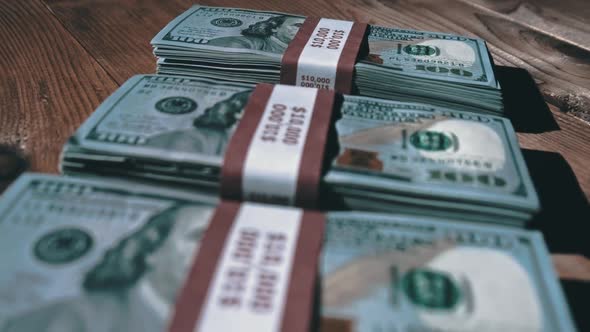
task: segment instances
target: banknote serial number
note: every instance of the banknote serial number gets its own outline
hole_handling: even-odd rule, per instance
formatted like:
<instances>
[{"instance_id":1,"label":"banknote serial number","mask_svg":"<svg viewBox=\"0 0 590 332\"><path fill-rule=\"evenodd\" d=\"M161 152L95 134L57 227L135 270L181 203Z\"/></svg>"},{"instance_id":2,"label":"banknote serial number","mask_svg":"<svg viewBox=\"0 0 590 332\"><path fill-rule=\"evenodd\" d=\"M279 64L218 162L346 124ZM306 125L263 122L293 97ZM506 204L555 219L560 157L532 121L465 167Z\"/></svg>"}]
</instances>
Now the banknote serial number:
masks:
<instances>
[{"instance_id":1,"label":"banknote serial number","mask_svg":"<svg viewBox=\"0 0 590 332\"><path fill-rule=\"evenodd\" d=\"M302 127L305 123L305 119L308 113L306 108L297 106L289 107L283 104L276 103L272 105L270 113L266 119L265 119L267 123L264 125L261 140L267 142L280 142L292 146L300 144L302 132L303 132Z\"/></svg>"},{"instance_id":2,"label":"banknote serial number","mask_svg":"<svg viewBox=\"0 0 590 332\"><path fill-rule=\"evenodd\" d=\"M283 265L288 238L286 234L279 232L264 232L251 228L241 229L231 258L235 266L228 268L225 272L219 300L220 305L225 308L240 308L245 305L250 310L259 314L266 314L273 311L273 304L278 290L280 279L275 267ZM254 283L250 291L246 292L251 274L254 275ZM251 299L245 299L246 294L251 294Z\"/></svg>"}]
</instances>

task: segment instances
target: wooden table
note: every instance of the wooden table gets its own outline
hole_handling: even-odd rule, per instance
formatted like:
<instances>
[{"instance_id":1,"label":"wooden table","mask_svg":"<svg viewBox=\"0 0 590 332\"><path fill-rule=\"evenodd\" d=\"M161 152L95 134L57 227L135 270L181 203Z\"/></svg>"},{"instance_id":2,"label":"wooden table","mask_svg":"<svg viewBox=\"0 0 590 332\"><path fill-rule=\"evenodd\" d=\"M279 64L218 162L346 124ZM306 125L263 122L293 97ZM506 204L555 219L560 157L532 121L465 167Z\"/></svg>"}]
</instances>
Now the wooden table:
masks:
<instances>
[{"instance_id":1,"label":"wooden table","mask_svg":"<svg viewBox=\"0 0 590 332\"><path fill-rule=\"evenodd\" d=\"M544 211L532 227L542 230L553 254L553 260L575 313L581 310L589 297L590 267L590 243L583 225L590 223L588 200L590 196L590 31L590 7L588 0L534 1L499 0L420 0L378 1L373 0L285 1L268 1L209 0L200 2L207 5L236 6L362 21L374 24L472 35L486 39L496 62L510 117L515 125L528 165L541 198ZM59 152L66 139L106 97L133 74L155 72L155 61L149 41L165 24L188 8L192 1L170 0L78 0L5 0L0 3L0 35L4 45L0 50L0 143L21 149L30 162L30 171L56 173Z\"/></svg>"}]
</instances>

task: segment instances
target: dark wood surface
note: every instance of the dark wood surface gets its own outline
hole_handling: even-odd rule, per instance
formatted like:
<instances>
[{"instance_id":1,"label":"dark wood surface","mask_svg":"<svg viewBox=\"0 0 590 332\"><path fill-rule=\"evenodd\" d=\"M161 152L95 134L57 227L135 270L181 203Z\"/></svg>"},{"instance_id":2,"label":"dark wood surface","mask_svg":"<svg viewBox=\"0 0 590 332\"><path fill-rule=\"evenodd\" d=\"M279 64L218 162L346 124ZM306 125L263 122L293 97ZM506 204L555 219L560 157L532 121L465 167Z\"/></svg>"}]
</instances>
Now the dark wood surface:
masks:
<instances>
[{"instance_id":1,"label":"dark wood surface","mask_svg":"<svg viewBox=\"0 0 590 332\"><path fill-rule=\"evenodd\" d=\"M484 38L490 47L506 97L507 108L515 126L544 209L534 226L544 232L560 277L564 280L590 282L589 241L582 230L589 221L588 202L590 195L590 42L590 6L586 0L534 1L500 0L414 0L380 1L371 0L287 1L258 0L243 2L232 0L206 0L202 4L282 11L310 15L361 21L373 24L464 34ZM133 74L155 72L155 61L149 41L166 23L191 6L191 1L169 0L5 0L0 3L0 35L3 45L0 51L0 144L19 148L30 162L29 170L56 174L59 151L66 139L108 95Z\"/></svg>"}]
</instances>

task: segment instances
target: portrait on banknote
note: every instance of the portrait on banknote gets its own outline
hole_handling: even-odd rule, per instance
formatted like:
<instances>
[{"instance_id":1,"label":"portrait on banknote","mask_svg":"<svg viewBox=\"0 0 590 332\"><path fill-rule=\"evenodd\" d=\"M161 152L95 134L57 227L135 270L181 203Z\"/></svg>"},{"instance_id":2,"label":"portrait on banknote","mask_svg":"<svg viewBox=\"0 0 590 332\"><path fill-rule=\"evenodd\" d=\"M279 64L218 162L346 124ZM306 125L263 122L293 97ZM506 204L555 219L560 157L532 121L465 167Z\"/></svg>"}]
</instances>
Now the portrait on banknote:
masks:
<instances>
[{"instance_id":1,"label":"portrait on banknote","mask_svg":"<svg viewBox=\"0 0 590 332\"><path fill-rule=\"evenodd\" d=\"M269 52L273 53L282 54L288 45L295 36L303 22L304 18L293 16L282 15L273 17L266 20L254 23L241 31L241 36L235 36L221 37L209 40L207 45L234 48L242 48Z\"/></svg>"},{"instance_id":2,"label":"portrait on banknote","mask_svg":"<svg viewBox=\"0 0 590 332\"><path fill-rule=\"evenodd\" d=\"M177 294L182 287L199 246L199 242L208 224L212 211L210 207L192 204L176 204L152 216L141 226L131 233L122 238L100 256L99 261L83 276L80 296L42 304L38 307L7 319L4 325L0 325L1 332L50 331L164 331L172 314Z\"/></svg>"},{"instance_id":3,"label":"portrait on banknote","mask_svg":"<svg viewBox=\"0 0 590 332\"><path fill-rule=\"evenodd\" d=\"M207 109L193 121L193 128L183 129L162 133L149 138L147 142L147 146L165 149L214 155L223 155L226 146L231 135L231 130L239 120L246 104L251 91L247 90L233 94L227 98L216 103L211 107Z\"/></svg>"}]
</instances>

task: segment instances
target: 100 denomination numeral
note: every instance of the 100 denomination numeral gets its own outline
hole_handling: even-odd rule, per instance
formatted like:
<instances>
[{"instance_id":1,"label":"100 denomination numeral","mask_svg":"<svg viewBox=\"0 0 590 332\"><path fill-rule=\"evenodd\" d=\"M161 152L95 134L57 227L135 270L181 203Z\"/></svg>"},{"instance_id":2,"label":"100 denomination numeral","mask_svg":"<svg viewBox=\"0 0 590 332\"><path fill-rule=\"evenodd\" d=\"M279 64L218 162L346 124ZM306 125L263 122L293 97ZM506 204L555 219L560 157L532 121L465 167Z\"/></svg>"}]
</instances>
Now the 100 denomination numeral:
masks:
<instances>
[{"instance_id":1,"label":"100 denomination numeral","mask_svg":"<svg viewBox=\"0 0 590 332\"><path fill-rule=\"evenodd\" d=\"M439 66L434 66L416 65L416 70L420 70L425 71L436 73L451 73L458 76L469 77L473 76L473 73L464 69L455 68L451 68L451 69L445 67Z\"/></svg>"}]
</instances>

